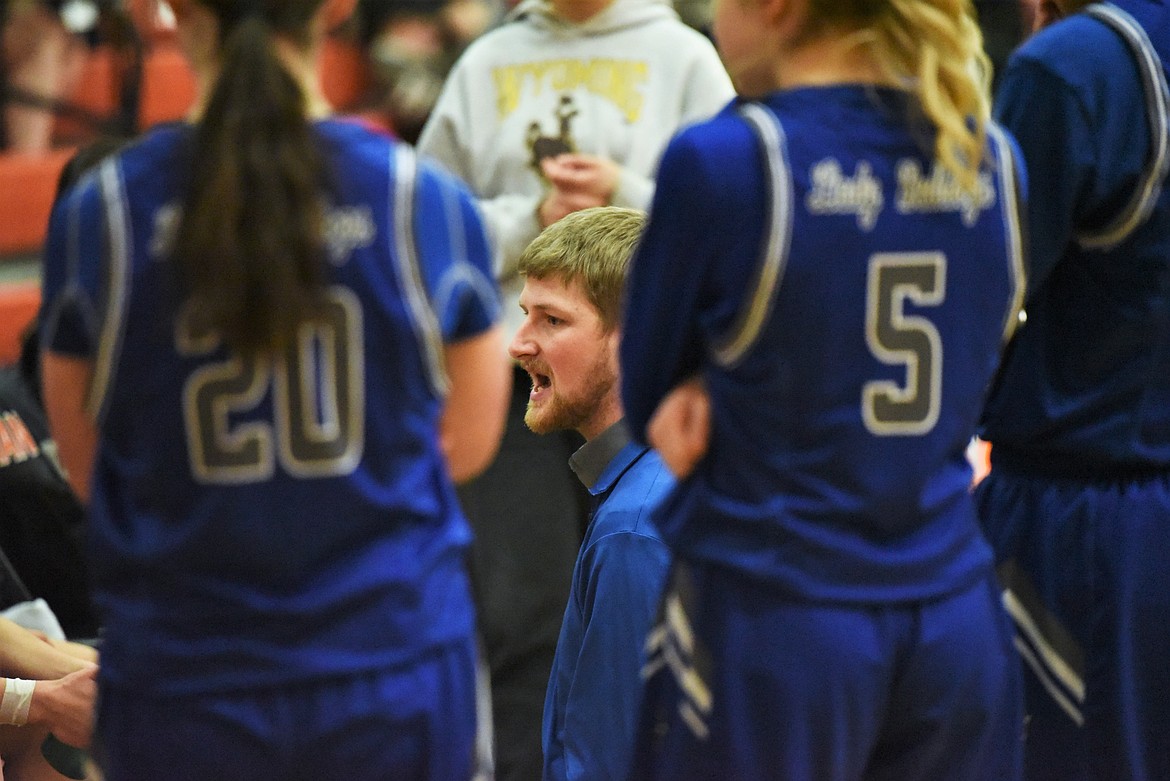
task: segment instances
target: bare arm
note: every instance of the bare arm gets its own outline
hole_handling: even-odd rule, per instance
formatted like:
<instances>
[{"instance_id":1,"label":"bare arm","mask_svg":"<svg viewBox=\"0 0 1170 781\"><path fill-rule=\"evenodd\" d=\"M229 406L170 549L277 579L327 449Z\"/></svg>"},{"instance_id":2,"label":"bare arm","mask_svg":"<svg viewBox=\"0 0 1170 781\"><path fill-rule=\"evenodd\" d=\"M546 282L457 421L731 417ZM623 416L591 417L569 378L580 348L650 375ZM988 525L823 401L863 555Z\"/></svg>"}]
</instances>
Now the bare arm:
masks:
<instances>
[{"instance_id":1,"label":"bare arm","mask_svg":"<svg viewBox=\"0 0 1170 781\"><path fill-rule=\"evenodd\" d=\"M64 742L79 747L88 747L91 738L96 691L97 653L94 649L77 644L52 641L7 619L0 619L0 699L7 689L11 677L35 682L27 712L27 724L43 726Z\"/></svg>"},{"instance_id":2,"label":"bare arm","mask_svg":"<svg viewBox=\"0 0 1170 781\"><path fill-rule=\"evenodd\" d=\"M47 351L42 360L43 395L51 431L58 445L59 455L71 485L82 502L89 503L89 483L95 455L98 436L97 429L85 410L85 401L91 381L93 369L91 361Z\"/></svg>"},{"instance_id":3,"label":"bare arm","mask_svg":"<svg viewBox=\"0 0 1170 781\"><path fill-rule=\"evenodd\" d=\"M92 665L97 659L97 652L92 648L78 644L50 640L5 618L0 617L0 675L33 679L44 679L59 678Z\"/></svg>"},{"instance_id":4,"label":"bare arm","mask_svg":"<svg viewBox=\"0 0 1170 781\"><path fill-rule=\"evenodd\" d=\"M440 441L453 480L458 483L471 479L488 467L497 452L502 435L511 388L511 375L507 361L500 359L504 352L504 340L502 328L498 326L480 334L446 346L447 370L451 384L440 426Z\"/></svg>"},{"instance_id":5,"label":"bare arm","mask_svg":"<svg viewBox=\"0 0 1170 781\"><path fill-rule=\"evenodd\" d=\"M693 377L673 388L663 399L650 419L647 430L649 441L657 450L670 470L680 479L687 477L706 453L710 436L710 401L709 396L700 378Z\"/></svg>"}]
</instances>

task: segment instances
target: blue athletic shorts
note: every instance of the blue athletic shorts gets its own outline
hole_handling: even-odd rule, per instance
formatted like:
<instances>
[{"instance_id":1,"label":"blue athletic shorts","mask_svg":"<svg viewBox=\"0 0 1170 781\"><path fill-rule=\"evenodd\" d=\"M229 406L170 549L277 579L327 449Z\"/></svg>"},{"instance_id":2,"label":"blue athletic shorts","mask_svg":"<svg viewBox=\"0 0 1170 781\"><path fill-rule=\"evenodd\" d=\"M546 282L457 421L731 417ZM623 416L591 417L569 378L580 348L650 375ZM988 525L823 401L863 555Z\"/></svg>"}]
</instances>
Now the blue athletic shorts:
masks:
<instances>
[{"instance_id":1,"label":"blue athletic shorts","mask_svg":"<svg viewBox=\"0 0 1170 781\"><path fill-rule=\"evenodd\" d=\"M1010 625L992 575L960 593L931 602L891 605L812 604L780 595L774 589L712 566L678 562L663 601L662 616L648 639L647 680L631 779L775 781L1012 781L1020 776L1022 720L1019 663L1011 645Z\"/></svg>"},{"instance_id":2,"label":"blue athletic shorts","mask_svg":"<svg viewBox=\"0 0 1170 781\"><path fill-rule=\"evenodd\" d=\"M106 781L464 781L471 776L476 720L474 644L472 640L439 650L414 665L393 670L280 688L225 694L153 699L131 690L103 688L100 695L96 753Z\"/></svg>"},{"instance_id":3,"label":"blue athletic shorts","mask_svg":"<svg viewBox=\"0 0 1170 781\"><path fill-rule=\"evenodd\" d=\"M995 551L1008 609L1016 623L1016 645L1025 663L1025 699L1028 722L1025 750L1025 776L1032 781L1159 781L1170 779L1170 475L1097 482L1048 476L1027 476L995 464L990 475L977 487L976 498L986 534Z\"/></svg>"}]
</instances>

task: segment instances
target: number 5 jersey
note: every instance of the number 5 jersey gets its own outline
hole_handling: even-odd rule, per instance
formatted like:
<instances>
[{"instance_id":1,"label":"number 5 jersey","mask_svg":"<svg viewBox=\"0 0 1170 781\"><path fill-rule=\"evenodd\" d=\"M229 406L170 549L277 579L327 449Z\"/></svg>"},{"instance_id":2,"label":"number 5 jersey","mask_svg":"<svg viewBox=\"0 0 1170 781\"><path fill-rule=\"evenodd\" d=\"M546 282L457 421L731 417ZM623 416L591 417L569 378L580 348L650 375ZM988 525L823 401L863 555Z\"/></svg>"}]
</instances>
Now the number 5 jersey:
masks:
<instances>
[{"instance_id":1,"label":"number 5 jersey","mask_svg":"<svg viewBox=\"0 0 1170 781\"><path fill-rule=\"evenodd\" d=\"M736 105L675 137L663 157L649 227L632 266L622 348L623 398L631 430L641 438L657 404L673 385L700 372L712 399L712 430L708 455L660 513L659 529L678 555L736 569L800 599L870 603L932 599L968 586L988 573L990 554L980 534L969 494L971 471L964 454L1024 290L1019 205L1021 181L1009 138L995 126L988 127L988 153L974 193L967 193L932 159L933 132L925 123L918 134L905 129L916 109L910 94L869 85L798 88Z\"/></svg>"}]
</instances>

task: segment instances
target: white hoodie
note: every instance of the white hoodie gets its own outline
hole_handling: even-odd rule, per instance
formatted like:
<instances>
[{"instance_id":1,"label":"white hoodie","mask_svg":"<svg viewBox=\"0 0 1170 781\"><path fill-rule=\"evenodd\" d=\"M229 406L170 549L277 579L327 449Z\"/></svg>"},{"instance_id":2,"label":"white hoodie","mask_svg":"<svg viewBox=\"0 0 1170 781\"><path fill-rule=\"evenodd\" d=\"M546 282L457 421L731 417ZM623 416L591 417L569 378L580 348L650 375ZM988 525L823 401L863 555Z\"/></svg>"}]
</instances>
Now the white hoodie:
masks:
<instances>
[{"instance_id":1,"label":"white hoodie","mask_svg":"<svg viewBox=\"0 0 1170 781\"><path fill-rule=\"evenodd\" d=\"M665 0L618 0L582 24L573 24L553 15L549 0L525 0L510 13L504 24L474 41L453 68L417 146L466 182L478 197L494 246L496 269L505 297L505 313L513 334L521 316L516 303L522 283L514 271L520 254L541 229L535 214L549 187L534 162L538 155L571 151L606 157L623 167L612 204L648 210L653 193L653 176L665 144L681 126L713 115L735 95L732 85L712 45L703 35L683 24Z\"/></svg>"}]
</instances>

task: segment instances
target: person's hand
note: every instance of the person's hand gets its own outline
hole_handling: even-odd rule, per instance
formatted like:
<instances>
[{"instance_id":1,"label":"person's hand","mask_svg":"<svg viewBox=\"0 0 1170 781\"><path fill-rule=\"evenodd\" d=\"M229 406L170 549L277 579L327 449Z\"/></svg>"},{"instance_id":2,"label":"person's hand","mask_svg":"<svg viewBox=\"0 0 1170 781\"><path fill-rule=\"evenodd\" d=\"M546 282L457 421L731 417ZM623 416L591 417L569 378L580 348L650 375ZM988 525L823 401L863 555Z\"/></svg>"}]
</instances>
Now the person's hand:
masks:
<instances>
[{"instance_id":1,"label":"person's hand","mask_svg":"<svg viewBox=\"0 0 1170 781\"><path fill-rule=\"evenodd\" d=\"M660 403L650 421L647 431L649 441L657 450L672 473L681 480L687 477L707 452L710 436L710 398L700 378L694 377L673 388Z\"/></svg>"},{"instance_id":2,"label":"person's hand","mask_svg":"<svg viewBox=\"0 0 1170 781\"><path fill-rule=\"evenodd\" d=\"M37 681L29 711L29 722L41 725L62 742L80 748L88 748L91 743L97 687L96 681L97 665L88 666L59 679Z\"/></svg>"},{"instance_id":3,"label":"person's hand","mask_svg":"<svg viewBox=\"0 0 1170 781\"><path fill-rule=\"evenodd\" d=\"M571 213L588 208L607 205L607 203L587 194L575 193L567 193L554 188L540 205L537 214L541 227L545 228Z\"/></svg>"},{"instance_id":4,"label":"person's hand","mask_svg":"<svg viewBox=\"0 0 1170 781\"><path fill-rule=\"evenodd\" d=\"M555 190L572 195L585 196L596 201L595 205L607 205L611 202L619 180L621 169L616 163L603 157L572 153L566 153L542 160L542 171Z\"/></svg>"}]
</instances>

